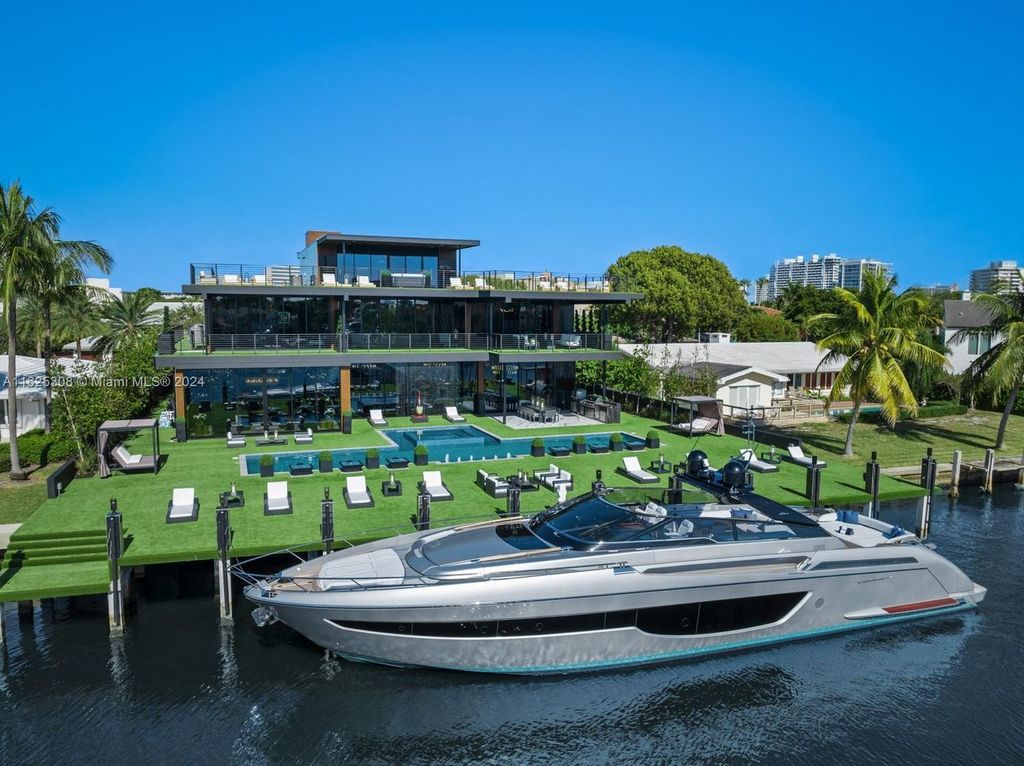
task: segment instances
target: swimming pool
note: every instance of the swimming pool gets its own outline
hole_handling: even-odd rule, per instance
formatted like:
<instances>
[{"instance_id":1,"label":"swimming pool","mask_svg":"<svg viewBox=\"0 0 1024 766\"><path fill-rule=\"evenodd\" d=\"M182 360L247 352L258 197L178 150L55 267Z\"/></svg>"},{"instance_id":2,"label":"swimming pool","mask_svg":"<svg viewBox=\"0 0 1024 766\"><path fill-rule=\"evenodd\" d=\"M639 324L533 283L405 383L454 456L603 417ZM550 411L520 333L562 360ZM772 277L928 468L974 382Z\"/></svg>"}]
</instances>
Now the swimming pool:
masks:
<instances>
[{"instance_id":1,"label":"swimming pool","mask_svg":"<svg viewBox=\"0 0 1024 766\"><path fill-rule=\"evenodd\" d=\"M428 450L428 461L434 463L448 463L516 457L530 454L534 436L501 439L474 425L397 429L386 429L381 431L391 444L377 448L382 467L388 458L404 458L412 464L415 446L423 444ZM274 471L286 473L295 467L317 467L321 450L312 449L304 451L268 453L274 456ZM365 465L368 447L330 449L334 470L339 469L344 461L356 460ZM546 453L558 448L571 449L575 434L543 437ZM261 454L247 454L240 461L242 475L259 475ZM608 447L611 432L584 434L588 447ZM643 438L619 431L624 444L645 443Z\"/></svg>"}]
</instances>

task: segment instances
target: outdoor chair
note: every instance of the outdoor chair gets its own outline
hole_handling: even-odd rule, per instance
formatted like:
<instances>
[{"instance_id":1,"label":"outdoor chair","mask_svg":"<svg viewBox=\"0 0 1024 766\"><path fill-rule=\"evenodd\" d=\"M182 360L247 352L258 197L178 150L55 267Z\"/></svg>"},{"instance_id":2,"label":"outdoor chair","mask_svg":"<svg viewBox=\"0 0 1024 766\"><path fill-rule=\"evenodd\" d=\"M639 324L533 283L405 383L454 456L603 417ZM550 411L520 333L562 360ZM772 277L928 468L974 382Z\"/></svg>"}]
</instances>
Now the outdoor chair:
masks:
<instances>
[{"instance_id":1,"label":"outdoor chair","mask_svg":"<svg viewBox=\"0 0 1024 766\"><path fill-rule=\"evenodd\" d=\"M388 425L388 421L384 417L381 409L371 409L369 412L369 421L372 427L385 427Z\"/></svg>"},{"instance_id":2,"label":"outdoor chair","mask_svg":"<svg viewBox=\"0 0 1024 766\"><path fill-rule=\"evenodd\" d=\"M465 418L459 414L455 406L446 406L445 409L444 418L450 422L455 423L462 423L466 422Z\"/></svg>"},{"instance_id":3,"label":"outdoor chair","mask_svg":"<svg viewBox=\"0 0 1024 766\"><path fill-rule=\"evenodd\" d=\"M687 423L678 423L673 426L673 430L692 436L697 434L712 433L716 431L718 427L718 421L714 419L702 417L697 417Z\"/></svg>"},{"instance_id":4,"label":"outdoor chair","mask_svg":"<svg viewBox=\"0 0 1024 766\"><path fill-rule=\"evenodd\" d=\"M231 430L227 431L226 444L228 448L236 448L245 447L247 442L246 438L242 436L235 436Z\"/></svg>"},{"instance_id":5,"label":"outdoor chair","mask_svg":"<svg viewBox=\"0 0 1024 766\"><path fill-rule=\"evenodd\" d=\"M225 274L222 278L222 284L227 285L241 285L241 279L240 275L236 274Z\"/></svg>"},{"instance_id":6,"label":"outdoor chair","mask_svg":"<svg viewBox=\"0 0 1024 766\"><path fill-rule=\"evenodd\" d=\"M450 277L448 285L449 289L466 289L466 287L463 283L461 277Z\"/></svg>"},{"instance_id":7,"label":"outdoor chair","mask_svg":"<svg viewBox=\"0 0 1024 766\"><path fill-rule=\"evenodd\" d=\"M509 484L501 477L496 474L490 474L486 471L482 469L477 471L476 482L489 496L496 497L504 497L508 495Z\"/></svg>"},{"instance_id":8,"label":"outdoor chair","mask_svg":"<svg viewBox=\"0 0 1024 766\"><path fill-rule=\"evenodd\" d=\"M195 496L195 488L174 488L172 494L172 498L168 504L166 519L166 523L174 523L195 521L198 517L199 503Z\"/></svg>"},{"instance_id":9,"label":"outdoor chair","mask_svg":"<svg viewBox=\"0 0 1024 766\"><path fill-rule=\"evenodd\" d=\"M287 481L280 481L278 482L268 482L266 491L263 496L264 502L264 515L283 515L292 513L292 497L288 487Z\"/></svg>"},{"instance_id":10,"label":"outdoor chair","mask_svg":"<svg viewBox=\"0 0 1024 766\"><path fill-rule=\"evenodd\" d=\"M356 276L356 287L364 287L371 288L376 286L368 277L363 275Z\"/></svg>"},{"instance_id":11,"label":"outdoor chair","mask_svg":"<svg viewBox=\"0 0 1024 766\"><path fill-rule=\"evenodd\" d=\"M449 501L454 499L454 496L442 480L440 471L425 471L422 475L421 487L430 497L432 501Z\"/></svg>"},{"instance_id":12,"label":"outdoor chair","mask_svg":"<svg viewBox=\"0 0 1024 766\"><path fill-rule=\"evenodd\" d=\"M137 455L131 453L122 445L117 446L110 454L123 472L139 472L143 471L152 472L155 460L153 456Z\"/></svg>"},{"instance_id":13,"label":"outdoor chair","mask_svg":"<svg viewBox=\"0 0 1024 766\"><path fill-rule=\"evenodd\" d=\"M809 467L813 462L812 458L804 454L801 446L797 445L791 445L787 447L788 459L795 464L805 467ZM823 468L827 465L825 461L819 459L816 463L818 467Z\"/></svg>"},{"instance_id":14,"label":"outdoor chair","mask_svg":"<svg viewBox=\"0 0 1024 766\"><path fill-rule=\"evenodd\" d=\"M331 273L323 273L321 276L321 281L323 286L327 286L334 287L338 286L336 279L335 274Z\"/></svg>"},{"instance_id":15,"label":"outdoor chair","mask_svg":"<svg viewBox=\"0 0 1024 766\"><path fill-rule=\"evenodd\" d=\"M305 433L299 432L295 434L294 440L296 444L312 444L313 440L313 433L311 428L307 428Z\"/></svg>"},{"instance_id":16,"label":"outdoor chair","mask_svg":"<svg viewBox=\"0 0 1024 766\"><path fill-rule=\"evenodd\" d=\"M640 465L639 459L634 456L622 458L623 466L616 468L617 472L639 483L656 483L659 481L658 476L643 469Z\"/></svg>"},{"instance_id":17,"label":"outdoor chair","mask_svg":"<svg viewBox=\"0 0 1024 766\"><path fill-rule=\"evenodd\" d=\"M555 464L549 464L548 469L536 469L533 474L534 479L541 483L545 483L548 477L556 476L560 473L560 469Z\"/></svg>"},{"instance_id":18,"label":"outdoor chair","mask_svg":"<svg viewBox=\"0 0 1024 766\"><path fill-rule=\"evenodd\" d=\"M366 478L362 475L346 477L346 485L343 491L343 495L346 505L350 509L366 508L374 506L374 501L370 492L366 484Z\"/></svg>"},{"instance_id":19,"label":"outdoor chair","mask_svg":"<svg viewBox=\"0 0 1024 766\"><path fill-rule=\"evenodd\" d=\"M558 345L564 348L573 349L579 349L582 345L580 336L575 334L562 334L558 341Z\"/></svg>"},{"instance_id":20,"label":"outdoor chair","mask_svg":"<svg viewBox=\"0 0 1024 766\"><path fill-rule=\"evenodd\" d=\"M758 459L755 454L753 449L742 449L739 454L740 459L747 462L749 469L761 473L772 473L780 470L778 465Z\"/></svg>"},{"instance_id":21,"label":"outdoor chair","mask_svg":"<svg viewBox=\"0 0 1024 766\"><path fill-rule=\"evenodd\" d=\"M552 464L547 471L540 478L542 484L549 489L557 493L560 485L565 485L568 490L573 489L573 479L571 473Z\"/></svg>"}]
</instances>

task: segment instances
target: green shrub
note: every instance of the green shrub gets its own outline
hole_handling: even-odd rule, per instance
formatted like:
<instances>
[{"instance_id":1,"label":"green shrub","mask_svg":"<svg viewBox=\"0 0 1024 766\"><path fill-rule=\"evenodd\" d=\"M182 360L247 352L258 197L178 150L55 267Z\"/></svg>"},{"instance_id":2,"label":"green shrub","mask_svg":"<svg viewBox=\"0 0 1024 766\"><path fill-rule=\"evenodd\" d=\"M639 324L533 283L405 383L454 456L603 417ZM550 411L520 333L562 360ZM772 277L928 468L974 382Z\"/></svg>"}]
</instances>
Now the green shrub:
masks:
<instances>
[{"instance_id":1,"label":"green shrub","mask_svg":"<svg viewBox=\"0 0 1024 766\"><path fill-rule=\"evenodd\" d=\"M618 432L614 432L616 433L612 433L609 439L610 443L621 443L623 440L622 434Z\"/></svg>"},{"instance_id":2,"label":"green shrub","mask_svg":"<svg viewBox=\"0 0 1024 766\"><path fill-rule=\"evenodd\" d=\"M578 435L573 438L573 443L577 445L586 445L586 440L584 435Z\"/></svg>"},{"instance_id":3,"label":"green shrub","mask_svg":"<svg viewBox=\"0 0 1024 766\"><path fill-rule=\"evenodd\" d=\"M935 401L918 408L916 415L912 414L907 410L902 410L899 415L898 422L950 416L963 415L968 411L968 407L954 402L940 401ZM858 423L884 425L888 424L881 412L866 412L858 415ZM836 416L836 421L849 424L852 413L844 413Z\"/></svg>"},{"instance_id":4,"label":"green shrub","mask_svg":"<svg viewBox=\"0 0 1024 766\"><path fill-rule=\"evenodd\" d=\"M260 456L259 463L261 467L272 467L274 463L274 459L272 455L265 454Z\"/></svg>"},{"instance_id":5,"label":"green shrub","mask_svg":"<svg viewBox=\"0 0 1024 766\"><path fill-rule=\"evenodd\" d=\"M427 455L428 451L426 445L418 444L414 449L414 455L422 456Z\"/></svg>"},{"instance_id":6,"label":"green shrub","mask_svg":"<svg viewBox=\"0 0 1024 766\"><path fill-rule=\"evenodd\" d=\"M324 450L319 453L319 461L323 462L327 462L332 461L332 453L328 451Z\"/></svg>"},{"instance_id":7,"label":"green shrub","mask_svg":"<svg viewBox=\"0 0 1024 766\"><path fill-rule=\"evenodd\" d=\"M660 440L660 436L658 432L654 430L649 430L646 435L646 439L650 441Z\"/></svg>"},{"instance_id":8,"label":"green shrub","mask_svg":"<svg viewBox=\"0 0 1024 766\"><path fill-rule=\"evenodd\" d=\"M544 448L544 440L540 437L535 437L532 441L532 447L538 448Z\"/></svg>"},{"instance_id":9,"label":"green shrub","mask_svg":"<svg viewBox=\"0 0 1024 766\"><path fill-rule=\"evenodd\" d=\"M379 458L379 450L376 448L371 448L366 451L366 458Z\"/></svg>"},{"instance_id":10,"label":"green shrub","mask_svg":"<svg viewBox=\"0 0 1024 766\"><path fill-rule=\"evenodd\" d=\"M11 469L11 461L9 444L0 444L0 472L9 472Z\"/></svg>"},{"instance_id":11,"label":"green shrub","mask_svg":"<svg viewBox=\"0 0 1024 766\"><path fill-rule=\"evenodd\" d=\"M73 441L53 433L47 434L40 429L35 429L18 436L19 456L22 465L31 465L42 466L52 463L62 462L73 456L77 456L77 450ZM0 445L0 471L5 472L10 470L10 448L9 444Z\"/></svg>"}]
</instances>

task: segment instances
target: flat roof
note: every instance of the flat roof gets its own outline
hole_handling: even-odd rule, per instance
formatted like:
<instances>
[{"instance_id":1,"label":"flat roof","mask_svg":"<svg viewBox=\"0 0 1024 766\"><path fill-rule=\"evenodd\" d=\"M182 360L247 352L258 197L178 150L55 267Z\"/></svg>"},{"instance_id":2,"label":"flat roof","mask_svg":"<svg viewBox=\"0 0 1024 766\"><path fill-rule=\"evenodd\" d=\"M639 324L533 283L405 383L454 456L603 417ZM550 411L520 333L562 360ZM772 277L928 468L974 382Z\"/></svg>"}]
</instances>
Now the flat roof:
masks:
<instances>
[{"instance_id":1,"label":"flat roof","mask_svg":"<svg viewBox=\"0 0 1024 766\"><path fill-rule=\"evenodd\" d=\"M346 242L403 245L419 245L441 247L464 248L479 246L480 240L461 239L387 236L329 233L328 233L317 238L316 242Z\"/></svg>"}]
</instances>

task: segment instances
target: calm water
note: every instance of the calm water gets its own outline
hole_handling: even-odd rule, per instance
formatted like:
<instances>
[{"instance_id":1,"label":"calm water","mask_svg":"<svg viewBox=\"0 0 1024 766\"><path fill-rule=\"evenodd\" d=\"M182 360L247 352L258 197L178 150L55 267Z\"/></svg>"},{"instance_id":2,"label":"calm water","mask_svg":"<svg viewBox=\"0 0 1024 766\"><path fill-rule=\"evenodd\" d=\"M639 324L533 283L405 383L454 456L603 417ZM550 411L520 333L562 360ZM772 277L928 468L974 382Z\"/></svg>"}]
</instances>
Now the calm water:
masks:
<instances>
[{"instance_id":1,"label":"calm water","mask_svg":"<svg viewBox=\"0 0 1024 766\"><path fill-rule=\"evenodd\" d=\"M541 679L514 679L390 669L327 661L322 652L279 625L260 633L249 622L245 605L234 628L221 630L210 598L141 602L123 642L107 639L105 617L39 610L25 622L10 613L11 642L0 664L0 761L4 763L187 763L219 761L225 763L571 763L1000 764L1024 764L1024 494L1005 488L990 501L969 488L955 507L940 501L934 515L932 543L990 591L981 612L676 665L596 675ZM893 503L882 515L905 526L913 526L912 506Z\"/></svg>"}]
</instances>

